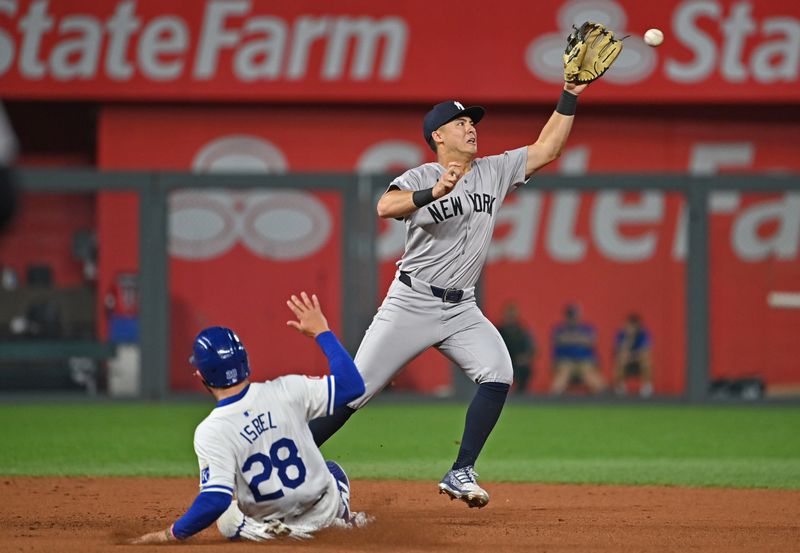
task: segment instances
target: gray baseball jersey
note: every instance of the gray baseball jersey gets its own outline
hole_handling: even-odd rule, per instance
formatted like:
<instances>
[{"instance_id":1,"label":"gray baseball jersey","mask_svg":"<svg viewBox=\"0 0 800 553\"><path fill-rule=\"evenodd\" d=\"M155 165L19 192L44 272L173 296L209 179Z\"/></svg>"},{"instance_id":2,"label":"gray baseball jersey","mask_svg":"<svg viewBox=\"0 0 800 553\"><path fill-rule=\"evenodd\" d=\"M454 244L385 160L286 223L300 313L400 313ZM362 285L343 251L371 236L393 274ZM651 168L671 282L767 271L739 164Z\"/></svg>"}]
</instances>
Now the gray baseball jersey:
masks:
<instances>
[{"instance_id":1,"label":"gray baseball jersey","mask_svg":"<svg viewBox=\"0 0 800 553\"><path fill-rule=\"evenodd\" d=\"M460 179L451 193L414 212L405 219L407 232L404 256L398 263L400 270L409 272L418 278L442 287L468 288L474 286L481 273L488 251L499 208L509 191L523 183L527 158L527 146L498 155L473 160L471 170ZM440 163L428 163L405 172L389 186L414 191L432 187L446 170Z\"/></svg>"},{"instance_id":2,"label":"gray baseball jersey","mask_svg":"<svg viewBox=\"0 0 800 553\"><path fill-rule=\"evenodd\" d=\"M449 194L415 211L405 218L406 240L404 256L398 261L398 273L364 337L354 360L365 381L366 393L349 405L358 409L384 387L405 364L430 347L435 347L465 371L470 378L478 383L491 381L512 384L513 372L508 352L496 328L482 313L475 302L474 289L486 259L499 209L507 194L524 182L527 157L527 146L498 155L474 159L469 170ZM446 170L440 163L429 163L407 171L390 184L390 188L413 191L433 187ZM460 302L450 303L435 294L437 289L457 288L463 291Z\"/></svg>"}]
</instances>

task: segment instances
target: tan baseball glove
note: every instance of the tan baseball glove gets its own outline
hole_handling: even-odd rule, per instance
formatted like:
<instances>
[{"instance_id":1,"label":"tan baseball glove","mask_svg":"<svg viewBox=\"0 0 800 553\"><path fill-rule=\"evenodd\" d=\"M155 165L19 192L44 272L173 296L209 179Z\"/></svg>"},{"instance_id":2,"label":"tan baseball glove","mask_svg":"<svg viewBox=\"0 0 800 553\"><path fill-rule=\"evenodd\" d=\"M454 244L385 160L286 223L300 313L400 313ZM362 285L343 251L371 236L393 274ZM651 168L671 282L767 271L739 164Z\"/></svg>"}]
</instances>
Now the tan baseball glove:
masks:
<instances>
[{"instance_id":1,"label":"tan baseball glove","mask_svg":"<svg viewBox=\"0 0 800 553\"><path fill-rule=\"evenodd\" d=\"M568 36L564 57L564 78L566 82L578 84L586 84L595 80L604 74L613 63L622 50L623 46L622 40L616 39L613 32L605 28L602 24L586 21L578 29L573 25L574 32Z\"/></svg>"}]
</instances>

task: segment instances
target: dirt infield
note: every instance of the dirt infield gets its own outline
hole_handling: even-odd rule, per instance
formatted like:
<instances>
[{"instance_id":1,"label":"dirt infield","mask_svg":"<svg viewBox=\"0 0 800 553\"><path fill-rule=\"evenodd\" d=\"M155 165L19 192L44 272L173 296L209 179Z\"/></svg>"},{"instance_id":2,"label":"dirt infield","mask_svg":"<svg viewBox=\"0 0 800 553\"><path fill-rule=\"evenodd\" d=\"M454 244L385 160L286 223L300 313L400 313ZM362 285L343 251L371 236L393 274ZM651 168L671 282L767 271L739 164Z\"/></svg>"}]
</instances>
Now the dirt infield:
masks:
<instances>
[{"instance_id":1,"label":"dirt infield","mask_svg":"<svg viewBox=\"0 0 800 553\"><path fill-rule=\"evenodd\" d=\"M226 542L212 527L178 548L182 551L234 551L269 546L271 551L377 552L468 551L535 551L539 552L590 551L771 551L797 551L800 540L800 491L743 490L569 485L488 484L493 501L483 510L471 509L436 493L435 482L357 481L353 483L353 508L374 514L376 521L364 530L324 530L311 542L282 541L265 544ZM164 551L163 546L124 546L126 539L164 527L182 513L194 497L197 483L192 479L102 478L22 478L0 477L0 551L27 552Z\"/></svg>"}]
</instances>

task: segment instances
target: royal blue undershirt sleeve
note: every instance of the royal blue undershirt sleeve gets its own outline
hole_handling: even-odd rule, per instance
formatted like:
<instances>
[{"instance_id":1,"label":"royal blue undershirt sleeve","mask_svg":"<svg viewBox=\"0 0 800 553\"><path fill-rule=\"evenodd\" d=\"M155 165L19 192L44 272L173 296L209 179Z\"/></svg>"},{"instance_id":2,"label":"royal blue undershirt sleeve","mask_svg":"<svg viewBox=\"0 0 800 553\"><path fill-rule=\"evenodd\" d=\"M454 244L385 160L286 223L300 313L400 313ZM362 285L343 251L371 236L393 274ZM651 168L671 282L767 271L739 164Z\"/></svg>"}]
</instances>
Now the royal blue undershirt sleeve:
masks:
<instances>
[{"instance_id":1,"label":"royal blue undershirt sleeve","mask_svg":"<svg viewBox=\"0 0 800 553\"><path fill-rule=\"evenodd\" d=\"M335 396L334 406L339 407L346 404L359 397L365 392L364 382L351 357L331 331L327 331L317 335L316 340L328 360L330 374L334 376L335 390Z\"/></svg>"},{"instance_id":2,"label":"royal blue undershirt sleeve","mask_svg":"<svg viewBox=\"0 0 800 553\"><path fill-rule=\"evenodd\" d=\"M187 538L199 532L209 526L220 517L231 504L231 495L220 492L200 492L187 512L172 525L172 533L177 539L182 540Z\"/></svg>"}]
</instances>

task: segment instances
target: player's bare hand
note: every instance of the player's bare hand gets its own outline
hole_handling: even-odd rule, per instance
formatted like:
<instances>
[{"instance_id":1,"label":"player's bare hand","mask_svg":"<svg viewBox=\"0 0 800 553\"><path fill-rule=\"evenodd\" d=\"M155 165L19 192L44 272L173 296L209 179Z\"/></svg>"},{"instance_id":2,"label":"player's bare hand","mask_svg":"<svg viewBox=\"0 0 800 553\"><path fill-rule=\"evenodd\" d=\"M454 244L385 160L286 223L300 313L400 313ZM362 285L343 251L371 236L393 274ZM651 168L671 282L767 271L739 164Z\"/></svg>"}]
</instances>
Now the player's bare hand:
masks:
<instances>
[{"instance_id":1,"label":"player's bare hand","mask_svg":"<svg viewBox=\"0 0 800 553\"><path fill-rule=\"evenodd\" d=\"M566 90L571 93L577 96L579 95L588 87L589 83L585 84L578 84L566 82L564 86L564 90Z\"/></svg>"},{"instance_id":2,"label":"player's bare hand","mask_svg":"<svg viewBox=\"0 0 800 553\"><path fill-rule=\"evenodd\" d=\"M149 533L139 537L129 540L129 545L143 545L160 543L164 543L176 540L172 536L171 531L168 529Z\"/></svg>"},{"instance_id":3,"label":"player's bare hand","mask_svg":"<svg viewBox=\"0 0 800 553\"><path fill-rule=\"evenodd\" d=\"M449 162L445 172L433 187L433 194L436 199L440 198L450 193L454 188L457 182L463 175L463 169L461 164L456 162Z\"/></svg>"},{"instance_id":4,"label":"player's bare hand","mask_svg":"<svg viewBox=\"0 0 800 553\"><path fill-rule=\"evenodd\" d=\"M287 325L292 327L307 336L314 338L323 332L330 330L326 319L321 310L318 298L315 294L310 297L305 292L301 292L300 296L294 295L287 301L287 305L297 317L296 321L287 321Z\"/></svg>"}]
</instances>

